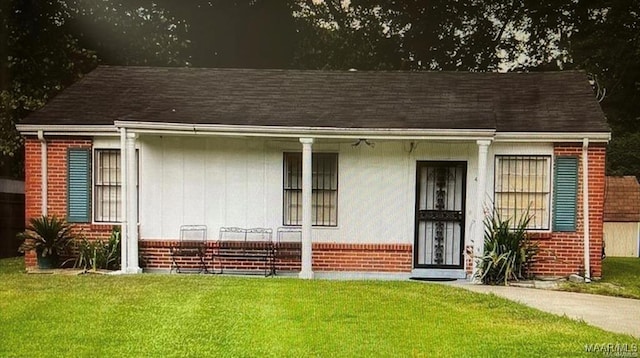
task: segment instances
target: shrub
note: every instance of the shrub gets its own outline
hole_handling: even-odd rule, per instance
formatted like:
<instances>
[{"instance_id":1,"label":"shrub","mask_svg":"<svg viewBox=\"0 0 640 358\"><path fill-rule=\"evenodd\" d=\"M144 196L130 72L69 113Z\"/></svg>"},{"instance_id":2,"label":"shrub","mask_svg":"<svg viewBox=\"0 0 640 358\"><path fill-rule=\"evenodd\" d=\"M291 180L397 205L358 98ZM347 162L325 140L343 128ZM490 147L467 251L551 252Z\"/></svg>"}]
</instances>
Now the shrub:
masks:
<instances>
[{"instance_id":1,"label":"shrub","mask_svg":"<svg viewBox=\"0 0 640 358\"><path fill-rule=\"evenodd\" d=\"M20 252L35 250L38 256L44 257L51 256L57 259L58 256L66 251L68 244L72 241L74 237L71 231L72 227L64 219L60 219L55 216L48 217L46 216L37 217L31 218L28 226L24 232L18 234L18 238L23 241L19 249Z\"/></svg>"},{"instance_id":2,"label":"shrub","mask_svg":"<svg viewBox=\"0 0 640 358\"><path fill-rule=\"evenodd\" d=\"M524 278L532 261L538 250L538 246L530 241L526 229L531 218L528 214L519 219L516 225L512 229L511 219L503 220L495 210L493 215L486 217L484 221L484 255L479 259L476 277L480 279L483 284L507 284L508 280L516 280Z\"/></svg>"},{"instance_id":3,"label":"shrub","mask_svg":"<svg viewBox=\"0 0 640 358\"><path fill-rule=\"evenodd\" d=\"M121 248L121 236L119 227L114 227L108 241L98 240L87 240L85 237L76 243L77 257L75 258L74 267L79 268L95 270L100 269L104 269L115 270L120 268Z\"/></svg>"}]
</instances>

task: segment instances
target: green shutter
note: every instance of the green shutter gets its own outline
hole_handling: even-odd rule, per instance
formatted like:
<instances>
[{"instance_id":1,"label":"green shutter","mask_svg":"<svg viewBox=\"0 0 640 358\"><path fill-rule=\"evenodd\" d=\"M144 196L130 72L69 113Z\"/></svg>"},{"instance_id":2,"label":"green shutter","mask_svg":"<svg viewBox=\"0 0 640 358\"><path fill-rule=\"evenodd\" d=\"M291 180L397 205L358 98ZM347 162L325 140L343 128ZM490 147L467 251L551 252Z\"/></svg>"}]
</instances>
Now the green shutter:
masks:
<instances>
[{"instance_id":1,"label":"green shutter","mask_svg":"<svg viewBox=\"0 0 640 358\"><path fill-rule=\"evenodd\" d=\"M555 161L554 184L553 230L561 232L574 232L576 229L577 203L578 177L578 157L557 157Z\"/></svg>"},{"instance_id":2,"label":"green shutter","mask_svg":"<svg viewBox=\"0 0 640 358\"><path fill-rule=\"evenodd\" d=\"M81 223L90 222L91 194L91 153L90 149L69 149L67 162L68 174L67 209L67 222Z\"/></svg>"}]
</instances>

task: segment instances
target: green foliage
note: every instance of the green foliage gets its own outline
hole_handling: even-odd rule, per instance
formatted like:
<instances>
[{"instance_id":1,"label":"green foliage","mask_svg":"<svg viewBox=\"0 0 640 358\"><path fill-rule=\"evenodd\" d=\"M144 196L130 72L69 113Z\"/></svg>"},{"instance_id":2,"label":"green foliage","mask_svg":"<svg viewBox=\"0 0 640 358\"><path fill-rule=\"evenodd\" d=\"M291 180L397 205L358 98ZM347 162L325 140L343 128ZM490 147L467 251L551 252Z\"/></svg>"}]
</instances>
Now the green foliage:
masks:
<instances>
[{"instance_id":1,"label":"green foliage","mask_svg":"<svg viewBox=\"0 0 640 358\"><path fill-rule=\"evenodd\" d=\"M182 52L188 56L189 64L198 67L268 68L289 68L299 38L302 34L296 28L291 4L296 0L240 0L236 1L220 0L191 0L187 1L159 0L154 2L159 8L163 9L180 21L177 26L183 25L187 28L184 36L189 46Z\"/></svg>"},{"instance_id":2,"label":"green foliage","mask_svg":"<svg viewBox=\"0 0 640 358\"><path fill-rule=\"evenodd\" d=\"M35 1L5 0L0 3L0 168L9 167L11 177L19 177L23 175L13 163L23 159L15 153L22 153L22 141L14 126L32 112L39 109L60 91L73 83L92 70L99 62L122 65L144 64L153 65L183 65L187 63L181 52L187 45L184 38L185 24L176 20L149 2L137 1L47 0Z\"/></svg>"},{"instance_id":3,"label":"green foliage","mask_svg":"<svg viewBox=\"0 0 640 358\"><path fill-rule=\"evenodd\" d=\"M121 249L121 235L119 227L114 227L108 241L98 240L88 240L84 237L75 244L77 251L77 256L74 262L74 267L79 268L95 270L100 269L116 270L120 267Z\"/></svg>"},{"instance_id":4,"label":"green foliage","mask_svg":"<svg viewBox=\"0 0 640 358\"><path fill-rule=\"evenodd\" d=\"M18 238L24 241L19 248L20 252L24 252L34 250L39 254L45 257L50 255L55 257L65 252L73 237L72 231L72 226L67 223L62 219L59 219L55 216L48 217L43 216L30 219L28 228L22 233L18 234Z\"/></svg>"},{"instance_id":5,"label":"green foliage","mask_svg":"<svg viewBox=\"0 0 640 358\"><path fill-rule=\"evenodd\" d=\"M484 252L478 263L478 270L475 276L485 284L507 284L508 280L516 280L524 278L528 267L538 250L537 246L530 241L526 229L530 220L530 216L524 214L514 226L510 219L502 220L499 214L494 211L493 215L486 217L484 221Z\"/></svg>"},{"instance_id":6,"label":"green foliage","mask_svg":"<svg viewBox=\"0 0 640 358\"><path fill-rule=\"evenodd\" d=\"M296 64L306 67L342 69L355 68L364 70L387 69L429 70L494 71L499 69L530 68L565 58L568 52L560 47L566 39L566 33L571 27L570 17L572 4L561 4L549 1L536 2L514 1L456 1L440 0L430 1L414 0L402 1L354 0L347 2L338 0L316 1L296 1L296 16L300 19L303 37L297 52Z\"/></svg>"},{"instance_id":7,"label":"green foliage","mask_svg":"<svg viewBox=\"0 0 640 358\"><path fill-rule=\"evenodd\" d=\"M69 16L65 23L66 29L78 42L79 46L94 51L101 64L118 65L177 66L184 66L188 64L188 56L186 52L189 47L189 42L187 38L188 26L184 20L177 18L166 9L146 0L131 0L125 1L109 0L105 1L85 0L66 0L65 5ZM188 6L185 2L181 6Z\"/></svg>"}]
</instances>

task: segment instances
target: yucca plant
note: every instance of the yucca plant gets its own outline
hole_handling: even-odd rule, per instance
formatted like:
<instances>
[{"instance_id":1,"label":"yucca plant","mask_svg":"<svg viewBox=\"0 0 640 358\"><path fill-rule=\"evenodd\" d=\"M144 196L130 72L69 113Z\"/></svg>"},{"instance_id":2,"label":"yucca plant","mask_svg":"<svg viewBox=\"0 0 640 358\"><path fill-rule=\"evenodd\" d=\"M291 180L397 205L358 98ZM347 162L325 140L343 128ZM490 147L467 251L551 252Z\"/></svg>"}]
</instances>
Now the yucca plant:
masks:
<instances>
[{"instance_id":1,"label":"yucca plant","mask_svg":"<svg viewBox=\"0 0 640 358\"><path fill-rule=\"evenodd\" d=\"M88 240L84 237L76 244L77 256L74 263L74 267L78 268L82 268L86 270L90 269L94 271L98 269L118 269L120 264L121 250L121 239L119 227L114 227L110 237L106 242L102 240Z\"/></svg>"},{"instance_id":2,"label":"yucca plant","mask_svg":"<svg viewBox=\"0 0 640 358\"><path fill-rule=\"evenodd\" d=\"M28 226L24 232L18 234L18 238L23 241L19 249L20 252L35 250L39 261L48 261L55 266L57 265L57 259L60 254L64 253L68 245L73 238L72 227L64 219L60 219L55 216L48 217L46 216L37 217L31 218Z\"/></svg>"},{"instance_id":3,"label":"yucca plant","mask_svg":"<svg viewBox=\"0 0 640 358\"><path fill-rule=\"evenodd\" d=\"M516 280L524 278L527 270L538 250L537 245L530 240L526 230L531 218L528 213L519 218L518 222L513 227L511 219L503 220L495 209L493 215L486 217L484 221L484 252L478 263L478 270L475 275L485 284L506 284L510 280Z\"/></svg>"}]
</instances>

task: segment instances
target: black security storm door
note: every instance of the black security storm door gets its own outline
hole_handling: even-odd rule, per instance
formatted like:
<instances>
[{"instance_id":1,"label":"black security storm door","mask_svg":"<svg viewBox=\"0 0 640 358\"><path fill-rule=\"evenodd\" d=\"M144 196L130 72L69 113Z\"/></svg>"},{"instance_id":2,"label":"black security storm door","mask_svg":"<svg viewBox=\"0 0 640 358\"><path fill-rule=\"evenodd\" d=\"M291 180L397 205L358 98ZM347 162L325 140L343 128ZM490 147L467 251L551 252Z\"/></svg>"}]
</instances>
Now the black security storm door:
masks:
<instances>
[{"instance_id":1,"label":"black security storm door","mask_svg":"<svg viewBox=\"0 0 640 358\"><path fill-rule=\"evenodd\" d=\"M455 162L451 161L443 162L421 161L417 163L416 206L415 240L414 251L414 268L445 268L458 269L463 268L464 212L467 162Z\"/></svg>"}]
</instances>

